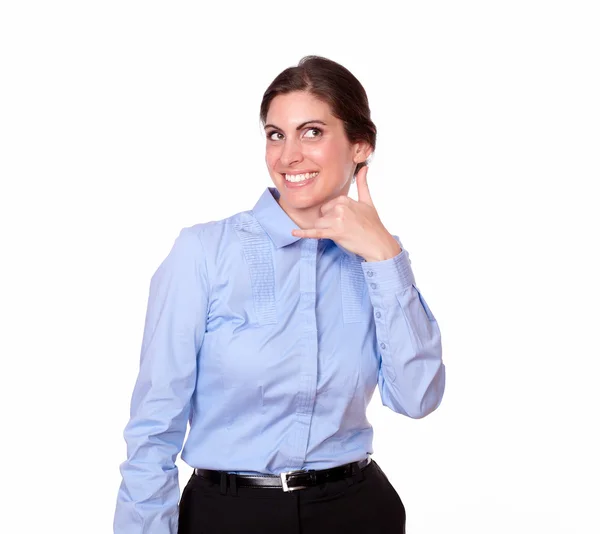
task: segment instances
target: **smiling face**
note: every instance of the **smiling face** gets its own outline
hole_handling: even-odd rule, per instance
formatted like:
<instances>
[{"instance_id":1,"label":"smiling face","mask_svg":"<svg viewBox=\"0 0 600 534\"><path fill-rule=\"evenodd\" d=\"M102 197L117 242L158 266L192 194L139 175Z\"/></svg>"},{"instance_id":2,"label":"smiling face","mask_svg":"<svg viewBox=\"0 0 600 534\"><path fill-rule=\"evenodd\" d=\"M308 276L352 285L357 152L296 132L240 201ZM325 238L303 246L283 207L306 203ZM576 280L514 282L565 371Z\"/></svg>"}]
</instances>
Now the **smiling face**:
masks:
<instances>
[{"instance_id":1,"label":"smiling face","mask_svg":"<svg viewBox=\"0 0 600 534\"><path fill-rule=\"evenodd\" d=\"M345 133L343 122L332 114L329 106L306 91L297 91L277 96L271 101L265 122L266 142L266 162L271 179L280 193L279 204L297 223L311 224L319 214L320 205L340 195L347 195L356 164L368 156L366 142L350 143Z\"/></svg>"}]
</instances>

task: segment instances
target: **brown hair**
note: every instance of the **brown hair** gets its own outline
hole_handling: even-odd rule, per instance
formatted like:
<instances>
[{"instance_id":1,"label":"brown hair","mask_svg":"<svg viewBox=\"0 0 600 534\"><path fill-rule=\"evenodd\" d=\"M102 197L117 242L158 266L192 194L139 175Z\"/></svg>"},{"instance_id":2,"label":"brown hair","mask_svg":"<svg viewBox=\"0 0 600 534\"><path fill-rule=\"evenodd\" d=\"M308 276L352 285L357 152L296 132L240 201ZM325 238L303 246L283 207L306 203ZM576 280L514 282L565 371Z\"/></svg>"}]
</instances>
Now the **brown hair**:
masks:
<instances>
[{"instance_id":1,"label":"brown hair","mask_svg":"<svg viewBox=\"0 0 600 534\"><path fill-rule=\"evenodd\" d=\"M369 143L374 151L376 143L377 128L370 118L370 110L367 95L363 87L356 77L347 69L334 61L318 56L310 55L302 58L297 66L286 68L272 82L264 93L260 108L260 119L264 127L271 102L277 95L289 93L295 91L307 91L322 101L328 104L333 115L343 122L346 135L350 143L365 141ZM361 162L356 166L355 175L367 163Z\"/></svg>"}]
</instances>

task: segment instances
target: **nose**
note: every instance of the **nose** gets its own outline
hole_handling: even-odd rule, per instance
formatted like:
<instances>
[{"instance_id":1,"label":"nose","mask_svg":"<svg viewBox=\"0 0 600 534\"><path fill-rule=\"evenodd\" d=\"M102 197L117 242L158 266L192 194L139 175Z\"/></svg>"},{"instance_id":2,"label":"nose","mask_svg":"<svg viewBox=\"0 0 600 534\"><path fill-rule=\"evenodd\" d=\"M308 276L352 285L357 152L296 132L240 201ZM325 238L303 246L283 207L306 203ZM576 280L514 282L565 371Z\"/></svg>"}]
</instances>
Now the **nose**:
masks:
<instances>
[{"instance_id":1,"label":"nose","mask_svg":"<svg viewBox=\"0 0 600 534\"><path fill-rule=\"evenodd\" d=\"M288 167L297 162L302 161L303 157L300 142L293 138L287 138L284 145L280 158L282 165Z\"/></svg>"}]
</instances>

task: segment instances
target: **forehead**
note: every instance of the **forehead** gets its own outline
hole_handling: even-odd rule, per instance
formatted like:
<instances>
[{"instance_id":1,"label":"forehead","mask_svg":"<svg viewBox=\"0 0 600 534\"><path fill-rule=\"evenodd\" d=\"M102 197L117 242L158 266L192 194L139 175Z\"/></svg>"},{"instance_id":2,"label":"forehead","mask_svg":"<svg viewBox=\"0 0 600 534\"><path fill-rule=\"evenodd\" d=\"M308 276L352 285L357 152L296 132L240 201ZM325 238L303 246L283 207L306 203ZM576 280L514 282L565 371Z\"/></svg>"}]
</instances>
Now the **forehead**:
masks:
<instances>
[{"instance_id":1,"label":"forehead","mask_svg":"<svg viewBox=\"0 0 600 534\"><path fill-rule=\"evenodd\" d=\"M336 120L331 113L329 105L307 92L302 92L296 91L290 93L278 95L271 101L267 115L266 122L276 124L279 126L287 125L292 126L311 120L319 119L332 124Z\"/></svg>"}]
</instances>

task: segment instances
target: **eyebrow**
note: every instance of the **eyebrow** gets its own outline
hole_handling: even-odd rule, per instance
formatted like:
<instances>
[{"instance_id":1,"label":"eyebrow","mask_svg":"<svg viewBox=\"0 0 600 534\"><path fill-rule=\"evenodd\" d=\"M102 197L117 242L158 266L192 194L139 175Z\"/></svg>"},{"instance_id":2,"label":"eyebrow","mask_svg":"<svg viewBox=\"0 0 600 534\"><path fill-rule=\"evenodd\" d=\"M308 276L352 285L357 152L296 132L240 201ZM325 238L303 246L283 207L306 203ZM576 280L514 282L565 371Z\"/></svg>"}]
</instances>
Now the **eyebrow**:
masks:
<instances>
[{"instance_id":1,"label":"eyebrow","mask_svg":"<svg viewBox=\"0 0 600 534\"><path fill-rule=\"evenodd\" d=\"M296 127L296 131L301 129L308 124L312 123L316 123L324 125L326 125L326 123L320 120L310 120L302 123ZM263 127L266 129L266 128L271 127L280 130L282 129L272 124L267 124Z\"/></svg>"}]
</instances>

